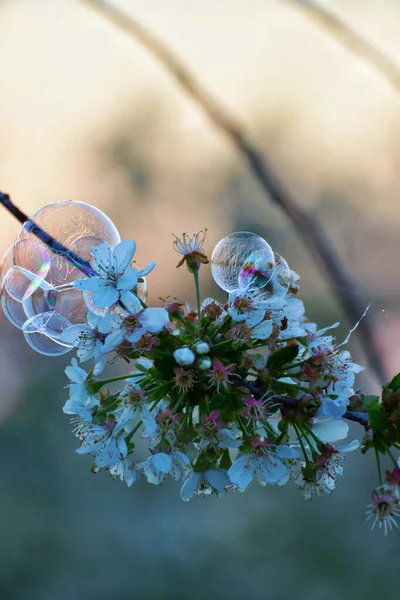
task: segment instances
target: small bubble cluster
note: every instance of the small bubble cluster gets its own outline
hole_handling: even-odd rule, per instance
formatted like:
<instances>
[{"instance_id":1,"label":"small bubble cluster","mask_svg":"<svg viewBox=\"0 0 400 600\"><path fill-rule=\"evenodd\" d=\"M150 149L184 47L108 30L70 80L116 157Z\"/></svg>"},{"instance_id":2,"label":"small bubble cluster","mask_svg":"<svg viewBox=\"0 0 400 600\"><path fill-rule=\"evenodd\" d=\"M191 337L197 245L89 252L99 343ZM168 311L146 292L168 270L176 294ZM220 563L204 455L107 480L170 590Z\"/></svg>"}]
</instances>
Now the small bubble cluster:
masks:
<instances>
[{"instance_id":1,"label":"small bubble cluster","mask_svg":"<svg viewBox=\"0 0 400 600\"><path fill-rule=\"evenodd\" d=\"M285 296L289 287L291 278L290 268L285 260L278 254L273 251L271 247L264 239L257 235L249 232L235 232L223 238L215 247L211 259L211 272L216 284L228 293L236 289L245 289L250 292L262 289L263 294L278 297Z\"/></svg>"}]
</instances>

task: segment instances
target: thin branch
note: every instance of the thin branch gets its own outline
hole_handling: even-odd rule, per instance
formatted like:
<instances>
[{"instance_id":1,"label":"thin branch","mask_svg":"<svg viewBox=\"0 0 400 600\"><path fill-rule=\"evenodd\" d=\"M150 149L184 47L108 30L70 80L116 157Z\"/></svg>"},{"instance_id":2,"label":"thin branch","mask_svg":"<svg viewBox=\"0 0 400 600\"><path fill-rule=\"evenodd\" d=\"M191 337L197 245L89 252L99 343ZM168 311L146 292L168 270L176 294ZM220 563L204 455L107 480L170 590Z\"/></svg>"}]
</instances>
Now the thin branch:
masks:
<instances>
[{"instance_id":1,"label":"thin branch","mask_svg":"<svg viewBox=\"0 0 400 600\"><path fill-rule=\"evenodd\" d=\"M353 54L367 63L372 66L374 70L386 80L396 92L400 92L400 66L395 63L382 52L349 25L344 22L338 15L332 12L327 8L314 0L284 0L302 11L326 29L340 44L344 46Z\"/></svg>"},{"instance_id":2,"label":"thin branch","mask_svg":"<svg viewBox=\"0 0 400 600\"><path fill-rule=\"evenodd\" d=\"M302 208L291 195L288 188L272 167L268 160L250 139L242 127L228 112L226 108L209 93L187 66L175 53L137 21L104 0L79 0L99 12L111 22L140 43L150 52L219 129L230 139L248 164L250 170L268 198L286 214L316 262L324 269L325 274L332 284L332 288L352 322L358 321L365 308L357 294L357 288L353 279L346 270L322 226L314 215ZM371 369L381 383L388 379L375 336L371 316L367 315L361 322L358 331L364 351Z\"/></svg>"},{"instance_id":3,"label":"thin branch","mask_svg":"<svg viewBox=\"0 0 400 600\"><path fill-rule=\"evenodd\" d=\"M89 262L82 258L69 249L46 232L17 207L13 203L9 195L0 191L0 203L21 223L25 225L27 231L32 233L55 254L62 256L69 260L83 273L87 276L93 276L98 275Z\"/></svg>"}]
</instances>

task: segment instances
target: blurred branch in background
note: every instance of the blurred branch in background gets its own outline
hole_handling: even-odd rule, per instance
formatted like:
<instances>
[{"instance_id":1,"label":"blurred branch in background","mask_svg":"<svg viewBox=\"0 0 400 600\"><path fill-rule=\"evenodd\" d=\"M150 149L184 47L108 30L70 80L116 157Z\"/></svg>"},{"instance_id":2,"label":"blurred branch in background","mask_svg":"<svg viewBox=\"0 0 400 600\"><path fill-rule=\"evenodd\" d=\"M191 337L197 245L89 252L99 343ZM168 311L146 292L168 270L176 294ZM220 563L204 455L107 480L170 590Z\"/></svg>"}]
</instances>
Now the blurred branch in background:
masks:
<instances>
[{"instance_id":1,"label":"blurred branch in background","mask_svg":"<svg viewBox=\"0 0 400 600\"><path fill-rule=\"evenodd\" d=\"M192 99L198 104L216 126L229 137L248 164L250 170L269 200L273 201L288 217L315 260L324 270L325 275L331 282L332 288L352 322L358 321L365 308L361 301L354 281L343 265L337 253L316 216L303 209L292 196L287 187L269 163L267 159L248 137L242 126L230 115L225 107L208 92L182 60L162 42L137 21L106 1L88 0L79 0L83 3L96 10L111 22L145 47L163 66ZM380 383L388 380L378 346L371 316L368 314L360 323L358 330L363 348L371 370L375 373Z\"/></svg>"},{"instance_id":2,"label":"blurred branch in background","mask_svg":"<svg viewBox=\"0 0 400 600\"><path fill-rule=\"evenodd\" d=\"M296 7L313 19L322 26L345 47L356 56L372 66L378 73L386 79L394 90L400 93L400 66L396 65L393 61L345 22L337 15L324 6L314 0L283 0Z\"/></svg>"}]
</instances>

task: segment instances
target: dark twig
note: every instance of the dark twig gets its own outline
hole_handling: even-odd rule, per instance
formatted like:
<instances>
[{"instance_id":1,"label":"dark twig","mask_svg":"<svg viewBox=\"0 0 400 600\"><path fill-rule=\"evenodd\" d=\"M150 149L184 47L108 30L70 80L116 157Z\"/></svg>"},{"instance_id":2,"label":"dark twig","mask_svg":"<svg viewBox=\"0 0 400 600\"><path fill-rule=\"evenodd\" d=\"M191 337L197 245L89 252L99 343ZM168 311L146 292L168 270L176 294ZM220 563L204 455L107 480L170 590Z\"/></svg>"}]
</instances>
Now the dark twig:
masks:
<instances>
[{"instance_id":1,"label":"dark twig","mask_svg":"<svg viewBox=\"0 0 400 600\"><path fill-rule=\"evenodd\" d=\"M18 207L14 205L8 194L6 194L0 191L0 202L20 223L24 224L27 230L32 233L55 254L65 257L68 260L82 272L87 276L98 275L89 262L76 254L54 238L41 228L23 212Z\"/></svg>"},{"instance_id":2,"label":"dark twig","mask_svg":"<svg viewBox=\"0 0 400 600\"><path fill-rule=\"evenodd\" d=\"M357 294L357 288L353 280L343 265L321 224L316 217L305 210L293 199L287 185L280 179L268 161L248 137L243 128L211 94L207 91L181 59L163 43L137 21L104 0L80 0L96 10L144 46L163 66L166 70L223 133L229 137L248 164L249 168L268 198L284 212L290 220L315 260L324 270L332 285L333 290L352 322L357 322L364 311L365 307ZM376 340L371 315L366 315L359 324L358 331L370 367L381 383L388 380Z\"/></svg>"},{"instance_id":3,"label":"dark twig","mask_svg":"<svg viewBox=\"0 0 400 600\"><path fill-rule=\"evenodd\" d=\"M301 10L314 20L321 25L340 43L356 56L370 65L394 88L396 92L400 92L400 67L349 25L344 22L338 15L332 12L328 8L313 0L285 0L290 4Z\"/></svg>"}]
</instances>

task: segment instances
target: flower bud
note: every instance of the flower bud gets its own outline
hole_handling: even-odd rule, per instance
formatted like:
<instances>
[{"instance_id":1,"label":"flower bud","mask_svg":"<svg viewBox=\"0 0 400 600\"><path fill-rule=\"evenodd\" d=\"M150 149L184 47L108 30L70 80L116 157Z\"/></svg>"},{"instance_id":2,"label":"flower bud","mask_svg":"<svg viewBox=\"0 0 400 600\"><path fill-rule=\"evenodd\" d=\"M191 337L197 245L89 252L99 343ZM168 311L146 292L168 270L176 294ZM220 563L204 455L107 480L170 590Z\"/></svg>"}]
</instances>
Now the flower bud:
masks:
<instances>
[{"instance_id":1,"label":"flower bud","mask_svg":"<svg viewBox=\"0 0 400 600\"><path fill-rule=\"evenodd\" d=\"M212 365L212 362L210 358L206 357L203 357L198 364L198 369L204 371L210 369Z\"/></svg>"},{"instance_id":2,"label":"flower bud","mask_svg":"<svg viewBox=\"0 0 400 600\"><path fill-rule=\"evenodd\" d=\"M195 358L195 355L191 349L187 347L183 347L174 351L173 355L177 363L181 366L186 366L190 365L194 362Z\"/></svg>"},{"instance_id":3,"label":"flower bud","mask_svg":"<svg viewBox=\"0 0 400 600\"><path fill-rule=\"evenodd\" d=\"M208 343L206 342L198 342L194 347L195 352L200 355L208 354L209 350L210 352L210 347Z\"/></svg>"}]
</instances>

